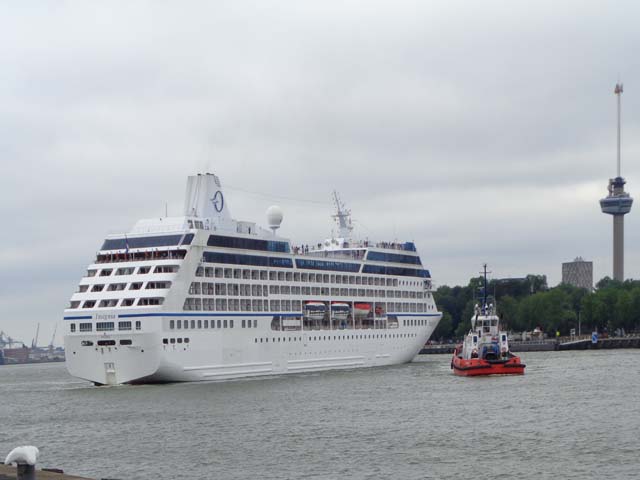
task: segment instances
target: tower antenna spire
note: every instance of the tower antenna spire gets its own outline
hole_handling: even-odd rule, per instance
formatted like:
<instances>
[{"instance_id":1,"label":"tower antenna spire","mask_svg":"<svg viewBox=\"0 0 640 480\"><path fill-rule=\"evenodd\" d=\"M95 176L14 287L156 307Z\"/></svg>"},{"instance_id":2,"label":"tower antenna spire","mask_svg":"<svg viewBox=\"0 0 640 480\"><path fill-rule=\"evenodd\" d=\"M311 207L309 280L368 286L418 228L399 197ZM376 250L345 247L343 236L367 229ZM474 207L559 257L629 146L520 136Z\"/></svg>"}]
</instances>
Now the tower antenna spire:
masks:
<instances>
[{"instance_id":1,"label":"tower antenna spire","mask_svg":"<svg viewBox=\"0 0 640 480\"><path fill-rule=\"evenodd\" d=\"M623 92L623 83L617 83L614 92L617 97L617 177L621 177L621 95Z\"/></svg>"}]
</instances>

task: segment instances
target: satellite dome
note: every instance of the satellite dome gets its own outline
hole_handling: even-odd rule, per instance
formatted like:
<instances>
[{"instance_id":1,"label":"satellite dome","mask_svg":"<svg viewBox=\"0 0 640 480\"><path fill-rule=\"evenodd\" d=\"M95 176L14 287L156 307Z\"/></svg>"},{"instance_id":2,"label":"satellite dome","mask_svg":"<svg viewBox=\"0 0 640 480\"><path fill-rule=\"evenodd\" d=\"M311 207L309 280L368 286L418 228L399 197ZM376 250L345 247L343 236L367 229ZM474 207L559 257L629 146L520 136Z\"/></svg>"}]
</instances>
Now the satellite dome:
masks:
<instances>
[{"instance_id":1,"label":"satellite dome","mask_svg":"<svg viewBox=\"0 0 640 480\"><path fill-rule=\"evenodd\" d=\"M283 213L282 209L278 206L273 205L268 208L266 212L267 219L268 225L275 233L275 230L279 228L282 222L283 218Z\"/></svg>"}]
</instances>

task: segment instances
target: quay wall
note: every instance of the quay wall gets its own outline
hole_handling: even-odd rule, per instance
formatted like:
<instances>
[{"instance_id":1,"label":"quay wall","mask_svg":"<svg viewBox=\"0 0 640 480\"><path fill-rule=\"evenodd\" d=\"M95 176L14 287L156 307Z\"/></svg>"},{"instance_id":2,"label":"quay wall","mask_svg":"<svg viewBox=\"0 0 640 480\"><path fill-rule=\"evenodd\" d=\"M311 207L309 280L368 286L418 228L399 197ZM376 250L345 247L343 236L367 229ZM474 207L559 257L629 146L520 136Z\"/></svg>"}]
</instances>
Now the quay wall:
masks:
<instances>
[{"instance_id":1,"label":"quay wall","mask_svg":"<svg viewBox=\"0 0 640 480\"><path fill-rule=\"evenodd\" d=\"M531 341L519 342L513 341L509 343L510 350L515 353L526 352L549 351L558 351L598 349L640 348L640 336L626 337L600 338L596 343L592 343L590 336L574 340L566 338L558 340L554 339L535 341ZM452 354L457 344L439 344L437 345L425 345L419 354Z\"/></svg>"}]
</instances>

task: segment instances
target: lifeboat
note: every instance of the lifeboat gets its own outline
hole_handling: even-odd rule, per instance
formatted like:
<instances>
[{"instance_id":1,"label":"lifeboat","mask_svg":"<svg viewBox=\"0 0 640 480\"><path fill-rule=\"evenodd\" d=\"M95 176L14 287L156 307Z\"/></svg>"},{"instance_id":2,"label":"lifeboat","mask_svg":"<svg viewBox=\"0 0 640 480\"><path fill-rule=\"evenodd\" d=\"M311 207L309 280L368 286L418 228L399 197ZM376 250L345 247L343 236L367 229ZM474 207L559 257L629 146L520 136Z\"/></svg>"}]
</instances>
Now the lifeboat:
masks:
<instances>
[{"instance_id":1,"label":"lifeboat","mask_svg":"<svg viewBox=\"0 0 640 480\"><path fill-rule=\"evenodd\" d=\"M354 316L359 317L365 317L370 313L371 309L371 305L367 303L355 303L354 306L353 313L354 311Z\"/></svg>"},{"instance_id":2,"label":"lifeboat","mask_svg":"<svg viewBox=\"0 0 640 480\"><path fill-rule=\"evenodd\" d=\"M331 315L334 320L340 321L344 321L347 319L351 309L348 303L340 302L335 302L331 304Z\"/></svg>"},{"instance_id":3,"label":"lifeboat","mask_svg":"<svg viewBox=\"0 0 640 480\"><path fill-rule=\"evenodd\" d=\"M323 320L325 315L326 309L326 305L322 302L313 301L309 301L304 304L304 316L310 320L319 321Z\"/></svg>"}]
</instances>

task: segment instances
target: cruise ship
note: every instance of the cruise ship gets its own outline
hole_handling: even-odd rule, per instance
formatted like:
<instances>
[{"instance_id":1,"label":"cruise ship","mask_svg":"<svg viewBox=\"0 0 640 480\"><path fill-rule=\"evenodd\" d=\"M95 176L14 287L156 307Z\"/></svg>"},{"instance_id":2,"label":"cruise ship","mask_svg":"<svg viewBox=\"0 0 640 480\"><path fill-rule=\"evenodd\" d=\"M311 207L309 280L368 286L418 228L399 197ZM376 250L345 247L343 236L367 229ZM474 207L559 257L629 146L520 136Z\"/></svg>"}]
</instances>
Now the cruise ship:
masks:
<instances>
[{"instance_id":1,"label":"cruise ship","mask_svg":"<svg viewBox=\"0 0 640 480\"><path fill-rule=\"evenodd\" d=\"M252 222L233 220L218 176L208 173L188 177L183 216L139 220L128 234L108 235L64 311L66 364L71 375L102 385L216 380L398 364L411 361L426 342L442 317L434 302L430 273L423 265L413 242L377 242L352 240L351 215L334 191L336 235L315 245L296 245L276 233L284 217L280 207L268 207L266 229Z\"/></svg>"}]
</instances>

